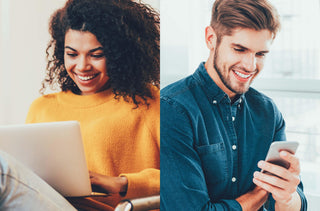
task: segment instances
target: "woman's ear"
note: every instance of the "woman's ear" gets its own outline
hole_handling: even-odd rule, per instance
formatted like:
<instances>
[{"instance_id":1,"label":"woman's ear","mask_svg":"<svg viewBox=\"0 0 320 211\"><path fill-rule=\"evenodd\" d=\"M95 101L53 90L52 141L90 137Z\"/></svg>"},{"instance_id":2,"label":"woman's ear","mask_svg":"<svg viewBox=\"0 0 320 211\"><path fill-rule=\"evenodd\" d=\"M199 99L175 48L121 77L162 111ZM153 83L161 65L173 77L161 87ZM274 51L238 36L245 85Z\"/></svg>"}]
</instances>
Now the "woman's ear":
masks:
<instances>
[{"instance_id":1,"label":"woman's ear","mask_svg":"<svg viewBox=\"0 0 320 211\"><path fill-rule=\"evenodd\" d=\"M205 38L206 44L209 50L214 50L216 46L217 37L215 32L213 28L211 26L207 26L205 29Z\"/></svg>"}]
</instances>

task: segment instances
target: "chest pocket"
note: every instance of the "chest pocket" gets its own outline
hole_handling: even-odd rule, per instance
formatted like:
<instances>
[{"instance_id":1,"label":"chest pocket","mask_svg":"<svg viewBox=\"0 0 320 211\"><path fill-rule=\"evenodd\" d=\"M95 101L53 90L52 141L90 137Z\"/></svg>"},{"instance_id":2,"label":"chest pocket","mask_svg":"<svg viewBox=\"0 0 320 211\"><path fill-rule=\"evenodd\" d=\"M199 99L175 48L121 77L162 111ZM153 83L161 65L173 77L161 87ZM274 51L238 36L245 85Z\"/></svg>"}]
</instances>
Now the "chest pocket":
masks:
<instances>
[{"instance_id":1,"label":"chest pocket","mask_svg":"<svg viewBox=\"0 0 320 211\"><path fill-rule=\"evenodd\" d=\"M212 145L197 146L196 149L201 160L203 170L205 175L207 185L208 184L215 184L219 183L228 179L229 173L229 169L227 163L227 157L226 150L225 146L223 142L219 142L221 143L210 144Z\"/></svg>"}]
</instances>

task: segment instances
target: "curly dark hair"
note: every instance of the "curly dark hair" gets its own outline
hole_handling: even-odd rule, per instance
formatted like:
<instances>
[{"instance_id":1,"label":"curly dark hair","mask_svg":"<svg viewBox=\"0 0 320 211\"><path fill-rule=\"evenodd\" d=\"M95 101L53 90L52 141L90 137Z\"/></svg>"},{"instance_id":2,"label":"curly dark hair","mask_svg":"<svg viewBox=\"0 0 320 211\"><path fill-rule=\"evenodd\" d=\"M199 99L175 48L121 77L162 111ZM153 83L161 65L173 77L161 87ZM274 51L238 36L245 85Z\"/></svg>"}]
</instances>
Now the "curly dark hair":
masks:
<instances>
[{"instance_id":1,"label":"curly dark hair","mask_svg":"<svg viewBox=\"0 0 320 211\"><path fill-rule=\"evenodd\" d=\"M105 57L106 55L107 74L109 78L107 86L112 89L116 99L122 96L128 102L130 97L137 107L141 103L147 104L147 98L153 98L151 87L155 86L159 88L160 80L160 21L159 14L148 5L127 0L68 0L63 8L57 10L51 17L49 27L51 38L46 51L48 60L47 67L46 76L42 83L42 89L39 91L43 94L48 87L55 89L59 88L63 91L70 90L75 93L81 93L78 87L69 76L64 65L64 50L65 34L69 29L90 32L95 35L98 41L102 44Z\"/></svg>"}]
</instances>

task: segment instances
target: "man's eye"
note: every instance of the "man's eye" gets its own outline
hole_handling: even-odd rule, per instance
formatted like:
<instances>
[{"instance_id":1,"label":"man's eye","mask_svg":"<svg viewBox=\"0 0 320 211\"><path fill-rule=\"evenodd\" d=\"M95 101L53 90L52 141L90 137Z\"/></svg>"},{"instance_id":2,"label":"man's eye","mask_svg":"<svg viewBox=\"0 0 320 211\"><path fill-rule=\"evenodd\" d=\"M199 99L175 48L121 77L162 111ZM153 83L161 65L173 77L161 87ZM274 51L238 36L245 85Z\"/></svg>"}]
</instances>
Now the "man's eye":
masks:
<instances>
[{"instance_id":1,"label":"man's eye","mask_svg":"<svg viewBox=\"0 0 320 211\"><path fill-rule=\"evenodd\" d=\"M263 53L257 53L256 55L260 57L263 57L267 54Z\"/></svg>"},{"instance_id":2,"label":"man's eye","mask_svg":"<svg viewBox=\"0 0 320 211\"><path fill-rule=\"evenodd\" d=\"M244 49L238 48L234 48L235 51L240 52L244 52Z\"/></svg>"}]
</instances>

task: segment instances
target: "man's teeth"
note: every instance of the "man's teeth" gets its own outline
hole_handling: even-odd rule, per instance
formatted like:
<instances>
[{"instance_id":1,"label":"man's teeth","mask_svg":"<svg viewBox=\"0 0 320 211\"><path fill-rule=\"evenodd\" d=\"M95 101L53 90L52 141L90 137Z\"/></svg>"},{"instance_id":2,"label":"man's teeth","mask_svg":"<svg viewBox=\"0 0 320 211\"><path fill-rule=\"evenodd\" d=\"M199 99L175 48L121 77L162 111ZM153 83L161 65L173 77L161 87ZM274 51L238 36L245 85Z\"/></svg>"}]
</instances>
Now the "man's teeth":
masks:
<instances>
[{"instance_id":1,"label":"man's teeth","mask_svg":"<svg viewBox=\"0 0 320 211\"><path fill-rule=\"evenodd\" d=\"M91 79L95 77L95 75L87 76L79 76L78 74L78 76L81 80L86 81Z\"/></svg>"},{"instance_id":2,"label":"man's teeth","mask_svg":"<svg viewBox=\"0 0 320 211\"><path fill-rule=\"evenodd\" d=\"M250 74L248 75L240 73L241 72L235 71L236 74L242 78L246 78L245 79L250 77L252 75Z\"/></svg>"}]
</instances>

